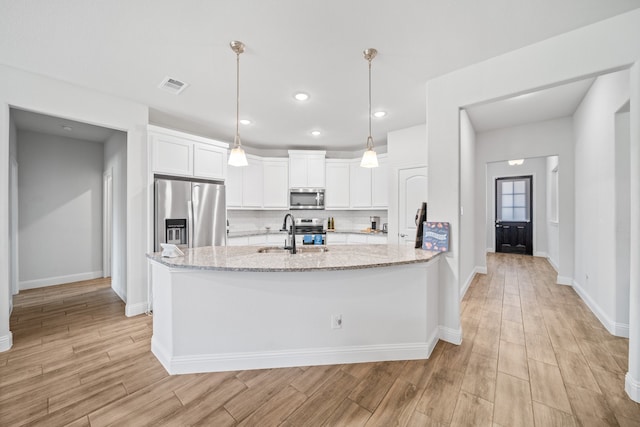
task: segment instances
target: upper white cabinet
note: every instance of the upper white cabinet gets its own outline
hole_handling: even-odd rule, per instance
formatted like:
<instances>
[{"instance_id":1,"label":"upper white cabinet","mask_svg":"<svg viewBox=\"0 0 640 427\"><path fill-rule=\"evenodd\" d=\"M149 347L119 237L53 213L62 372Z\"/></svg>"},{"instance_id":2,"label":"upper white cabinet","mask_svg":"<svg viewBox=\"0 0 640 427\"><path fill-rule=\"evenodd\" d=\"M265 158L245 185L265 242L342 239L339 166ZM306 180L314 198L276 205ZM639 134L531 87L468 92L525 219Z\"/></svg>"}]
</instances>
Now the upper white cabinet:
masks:
<instances>
[{"instance_id":1,"label":"upper white cabinet","mask_svg":"<svg viewBox=\"0 0 640 427\"><path fill-rule=\"evenodd\" d=\"M325 188L325 151L293 150L289 150L289 188L302 188L306 187L315 188Z\"/></svg>"},{"instance_id":2,"label":"upper white cabinet","mask_svg":"<svg viewBox=\"0 0 640 427\"><path fill-rule=\"evenodd\" d=\"M387 155L379 155L378 157L379 167L371 169L372 174L371 179L372 190L371 194L372 200L371 206L375 208L388 208L388 200L389 188L388 184L389 180L389 165Z\"/></svg>"},{"instance_id":3,"label":"upper white cabinet","mask_svg":"<svg viewBox=\"0 0 640 427\"><path fill-rule=\"evenodd\" d=\"M263 201L262 193L263 191L263 160L259 157L251 155L247 155L248 165L243 167L236 167L232 166L228 167L226 186L226 195L227 207L232 208L261 208Z\"/></svg>"},{"instance_id":4,"label":"upper white cabinet","mask_svg":"<svg viewBox=\"0 0 640 427\"><path fill-rule=\"evenodd\" d=\"M328 209L346 209L350 207L350 160L338 159L326 159L326 176L325 207Z\"/></svg>"},{"instance_id":5,"label":"upper white cabinet","mask_svg":"<svg viewBox=\"0 0 640 427\"><path fill-rule=\"evenodd\" d=\"M360 159L350 161L350 204L352 208L370 208L372 198L371 193L372 189L371 180L371 168L364 168L360 166Z\"/></svg>"},{"instance_id":6,"label":"upper white cabinet","mask_svg":"<svg viewBox=\"0 0 640 427\"><path fill-rule=\"evenodd\" d=\"M262 181L263 201L263 208L282 208L287 209L289 205L288 202L288 182L289 172L288 167L289 163L287 159L269 158L263 158L263 177Z\"/></svg>"},{"instance_id":7,"label":"upper white cabinet","mask_svg":"<svg viewBox=\"0 0 640 427\"><path fill-rule=\"evenodd\" d=\"M379 168L364 168L360 166L360 159L355 159L350 161L349 170L350 208L357 209L388 208L388 188L389 171L387 155L378 155Z\"/></svg>"},{"instance_id":8,"label":"upper white cabinet","mask_svg":"<svg viewBox=\"0 0 640 427\"><path fill-rule=\"evenodd\" d=\"M149 124L148 132L151 160L151 168L153 173L221 180L226 180L226 161L228 144L210 139L205 138L155 126Z\"/></svg>"}]
</instances>

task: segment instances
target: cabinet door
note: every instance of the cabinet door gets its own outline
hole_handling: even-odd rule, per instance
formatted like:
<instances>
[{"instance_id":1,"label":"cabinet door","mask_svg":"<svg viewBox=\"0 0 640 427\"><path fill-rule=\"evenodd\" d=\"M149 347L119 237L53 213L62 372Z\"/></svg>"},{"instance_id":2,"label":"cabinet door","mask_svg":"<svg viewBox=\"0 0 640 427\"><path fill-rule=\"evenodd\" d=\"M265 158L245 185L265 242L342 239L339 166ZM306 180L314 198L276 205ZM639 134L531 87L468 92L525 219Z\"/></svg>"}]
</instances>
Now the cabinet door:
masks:
<instances>
[{"instance_id":1,"label":"cabinet door","mask_svg":"<svg viewBox=\"0 0 640 427\"><path fill-rule=\"evenodd\" d=\"M209 178L214 179L225 179L225 175L227 159L226 150L221 148L201 143L194 143L194 153L193 172L195 177Z\"/></svg>"},{"instance_id":2,"label":"cabinet door","mask_svg":"<svg viewBox=\"0 0 640 427\"><path fill-rule=\"evenodd\" d=\"M314 188L325 188L325 157L321 155L309 155L307 158L307 186Z\"/></svg>"},{"instance_id":3,"label":"cabinet door","mask_svg":"<svg viewBox=\"0 0 640 427\"><path fill-rule=\"evenodd\" d=\"M266 208L288 208L288 161L284 159L282 160L264 160L263 165L263 206Z\"/></svg>"},{"instance_id":4,"label":"cabinet door","mask_svg":"<svg viewBox=\"0 0 640 427\"><path fill-rule=\"evenodd\" d=\"M244 246L248 245L248 237L229 237L227 240L227 245L230 246Z\"/></svg>"},{"instance_id":5,"label":"cabinet door","mask_svg":"<svg viewBox=\"0 0 640 427\"><path fill-rule=\"evenodd\" d=\"M152 135L153 144L152 151L152 166L153 172L164 173L174 175L193 176L193 142L182 140L174 137L162 135Z\"/></svg>"},{"instance_id":6,"label":"cabinet door","mask_svg":"<svg viewBox=\"0 0 640 427\"><path fill-rule=\"evenodd\" d=\"M248 166L243 167L242 196L242 206L247 207L258 208L262 207L263 200L262 196L263 186L262 179L263 181L263 165L261 160L250 158L248 158Z\"/></svg>"},{"instance_id":7,"label":"cabinet door","mask_svg":"<svg viewBox=\"0 0 640 427\"><path fill-rule=\"evenodd\" d=\"M350 191L349 180L350 172L349 163L344 161L336 161L326 160L326 181L325 204L326 208L350 208Z\"/></svg>"},{"instance_id":8,"label":"cabinet door","mask_svg":"<svg viewBox=\"0 0 640 427\"><path fill-rule=\"evenodd\" d=\"M385 235L370 235L368 236L367 237L367 243L370 244L387 244L387 236Z\"/></svg>"},{"instance_id":9,"label":"cabinet door","mask_svg":"<svg viewBox=\"0 0 640 427\"><path fill-rule=\"evenodd\" d=\"M389 179L389 166L387 158L382 156L378 156L379 163L379 167L372 169L372 207L383 208L388 207L388 195L389 189L388 185Z\"/></svg>"},{"instance_id":10,"label":"cabinet door","mask_svg":"<svg viewBox=\"0 0 640 427\"><path fill-rule=\"evenodd\" d=\"M351 244L366 244L369 237L365 234L348 234L348 243Z\"/></svg>"},{"instance_id":11,"label":"cabinet door","mask_svg":"<svg viewBox=\"0 0 640 427\"><path fill-rule=\"evenodd\" d=\"M232 208L230 207L237 208L242 207L243 183L243 171L244 167L239 167L231 166L227 168L227 178L225 182L226 192L226 201L227 207Z\"/></svg>"},{"instance_id":12,"label":"cabinet door","mask_svg":"<svg viewBox=\"0 0 640 427\"><path fill-rule=\"evenodd\" d=\"M326 244L329 245L343 245L347 244L347 234L339 233L327 233L326 236Z\"/></svg>"},{"instance_id":13,"label":"cabinet door","mask_svg":"<svg viewBox=\"0 0 640 427\"><path fill-rule=\"evenodd\" d=\"M289 187L292 188L308 187L307 180L307 162L305 156L289 156Z\"/></svg>"},{"instance_id":14,"label":"cabinet door","mask_svg":"<svg viewBox=\"0 0 640 427\"><path fill-rule=\"evenodd\" d=\"M350 199L352 208L371 208L371 168L364 168L360 166L360 160L358 160L350 163Z\"/></svg>"}]
</instances>

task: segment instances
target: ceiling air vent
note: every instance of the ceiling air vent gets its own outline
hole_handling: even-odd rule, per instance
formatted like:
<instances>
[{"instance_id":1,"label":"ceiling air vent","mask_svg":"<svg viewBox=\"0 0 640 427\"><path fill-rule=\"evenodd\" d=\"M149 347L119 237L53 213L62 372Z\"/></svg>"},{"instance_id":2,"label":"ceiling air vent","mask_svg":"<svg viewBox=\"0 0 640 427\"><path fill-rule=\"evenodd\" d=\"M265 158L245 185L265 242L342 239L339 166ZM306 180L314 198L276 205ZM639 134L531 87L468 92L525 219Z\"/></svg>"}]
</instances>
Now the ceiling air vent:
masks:
<instances>
[{"instance_id":1,"label":"ceiling air vent","mask_svg":"<svg viewBox=\"0 0 640 427\"><path fill-rule=\"evenodd\" d=\"M163 80L158 87L169 92L178 95L189 85L186 83L178 80L167 76Z\"/></svg>"}]
</instances>

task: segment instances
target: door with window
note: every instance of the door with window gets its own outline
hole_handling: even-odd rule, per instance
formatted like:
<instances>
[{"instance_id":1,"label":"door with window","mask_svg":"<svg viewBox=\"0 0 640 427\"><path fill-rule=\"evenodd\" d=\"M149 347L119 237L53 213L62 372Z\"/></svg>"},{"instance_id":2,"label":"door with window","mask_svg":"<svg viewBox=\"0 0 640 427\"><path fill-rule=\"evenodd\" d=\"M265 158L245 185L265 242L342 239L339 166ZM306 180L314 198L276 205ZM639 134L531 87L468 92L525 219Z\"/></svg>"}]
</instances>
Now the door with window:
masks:
<instances>
[{"instance_id":1,"label":"door with window","mask_svg":"<svg viewBox=\"0 0 640 427\"><path fill-rule=\"evenodd\" d=\"M495 248L496 252L532 255L533 251L532 239L533 234L532 211L532 176L497 178L495 182L495 233L496 243Z\"/></svg>"}]
</instances>

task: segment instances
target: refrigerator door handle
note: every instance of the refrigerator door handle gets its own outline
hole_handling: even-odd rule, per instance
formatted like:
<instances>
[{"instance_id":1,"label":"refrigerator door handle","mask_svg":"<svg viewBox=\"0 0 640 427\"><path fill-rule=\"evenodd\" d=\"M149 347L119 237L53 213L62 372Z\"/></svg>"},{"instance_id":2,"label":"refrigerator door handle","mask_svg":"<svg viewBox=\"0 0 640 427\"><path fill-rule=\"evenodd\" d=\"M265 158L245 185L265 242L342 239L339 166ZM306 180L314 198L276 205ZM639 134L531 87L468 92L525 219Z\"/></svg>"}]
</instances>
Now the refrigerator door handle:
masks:
<instances>
[{"instance_id":1,"label":"refrigerator door handle","mask_svg":"<svg viewBox=\"0 0 640 427\"><path fill-rule=\"evenodd\" d=\"M193 205L192 201L187 201L188 222L187 226L188 230L188 239L187 244L188 248L192 248L193 246L194 230L194 220Z\"/></svg>"}]
</instances>

